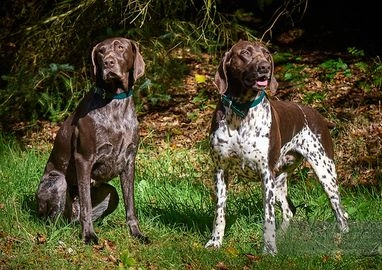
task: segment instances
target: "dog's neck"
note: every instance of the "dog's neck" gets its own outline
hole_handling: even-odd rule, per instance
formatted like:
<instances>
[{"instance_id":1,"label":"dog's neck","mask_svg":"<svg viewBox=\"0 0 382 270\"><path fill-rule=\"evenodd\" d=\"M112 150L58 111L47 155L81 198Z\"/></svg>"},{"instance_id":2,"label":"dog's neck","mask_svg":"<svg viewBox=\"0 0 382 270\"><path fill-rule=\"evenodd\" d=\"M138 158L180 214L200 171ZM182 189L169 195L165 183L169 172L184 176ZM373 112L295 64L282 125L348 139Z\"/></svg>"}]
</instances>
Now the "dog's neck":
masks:
<instances>
[{"instance_id":1,"label":"dog's neck","mask_svg":"<svg viewBox=\"0 0 382 270\"><path fill-rule=\"evenodd\" d=\"M119 99L124 99L129 97L132 96L133 92L133 89L131 88L127 89L127 91L121 88L116 89L118 90L113 91L109 91L101 87L96 86L94 89L94 93L102 97L102 99L106 100Z\"/></svg>"},{"instance_id":2,"label":"dog's neck","mask_svg":"<svg viewBox=\"0 0 382 270\"><path fill-rule=\"evenodd\" d=\"M265 89L263 89L259 92L258 92L254 99L245 99L249 101L243 102L237 101L241 99L238 99L229 95L229 92L227 95L223 94L221 99L224 106L229 108L236 114L242 118L244 118L247 114L249 110L250 109L255 107L261 103L265 97L266 96Z\"/></svg>"}]
</instances>

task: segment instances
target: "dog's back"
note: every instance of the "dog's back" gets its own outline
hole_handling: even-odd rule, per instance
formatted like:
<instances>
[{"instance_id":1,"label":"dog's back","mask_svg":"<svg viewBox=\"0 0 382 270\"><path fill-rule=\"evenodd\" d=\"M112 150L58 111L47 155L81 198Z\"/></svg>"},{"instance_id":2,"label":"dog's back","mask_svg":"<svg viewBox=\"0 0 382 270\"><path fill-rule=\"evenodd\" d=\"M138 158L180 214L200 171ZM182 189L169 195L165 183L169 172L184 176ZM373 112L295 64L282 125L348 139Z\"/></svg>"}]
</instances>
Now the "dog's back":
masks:
<instances>
[{"instance_id":1,"label":"dog's back","mask_svg":"<svg viewBox=\"0 0 382 270\"><path fill-rule=\"evenodd\" d=\"M270 101L272 110L272 131L274 131L276 125L280 131L281 141L281 146L290 141L304 126L308 126L313 133L324 147L325 153L328 157L332 159L334 154L333 151L333 144L329 129L329 122L314 108L291 102L287 101Z\"/></svg>"}]
</instances>

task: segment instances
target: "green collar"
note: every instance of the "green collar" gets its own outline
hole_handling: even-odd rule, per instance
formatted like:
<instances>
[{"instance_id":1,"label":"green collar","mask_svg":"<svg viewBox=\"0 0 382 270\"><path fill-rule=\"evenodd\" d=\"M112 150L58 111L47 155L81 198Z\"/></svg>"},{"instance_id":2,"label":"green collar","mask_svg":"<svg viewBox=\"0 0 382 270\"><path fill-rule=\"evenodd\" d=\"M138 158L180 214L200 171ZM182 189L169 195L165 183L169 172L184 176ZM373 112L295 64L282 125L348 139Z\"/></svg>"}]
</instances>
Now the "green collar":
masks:
<instances>
[{"instance_id":1,"label":"green collar","mask_svg":"<svg viewBox=\"0 0 382 270\"><path fill-rule=\"evenodd\" d=\"M100 87L95 87L94 92L95 93L99 95L104 99L124 99L129 97L132 96L133 92L133 89L131 88L130 87L127 91L117 94L106 92L105 89L99 88Z\"/></svg>"},{"instance_id":2,"label":"green collar","mask_svg":"<svg viewBox=\"0 0 382 270\"><path fill-rule=\"evenodd\" d=\"M262 90L259 97L256 99L252 101L244 103L240 103L233 101L231 97L224 95L222 95L222 101L223 105L229 107L235 113L242 118L244 118L247 114L250 108L252 108L260 104L266 95L265 90Z\"/></svg>"}]
</instances>

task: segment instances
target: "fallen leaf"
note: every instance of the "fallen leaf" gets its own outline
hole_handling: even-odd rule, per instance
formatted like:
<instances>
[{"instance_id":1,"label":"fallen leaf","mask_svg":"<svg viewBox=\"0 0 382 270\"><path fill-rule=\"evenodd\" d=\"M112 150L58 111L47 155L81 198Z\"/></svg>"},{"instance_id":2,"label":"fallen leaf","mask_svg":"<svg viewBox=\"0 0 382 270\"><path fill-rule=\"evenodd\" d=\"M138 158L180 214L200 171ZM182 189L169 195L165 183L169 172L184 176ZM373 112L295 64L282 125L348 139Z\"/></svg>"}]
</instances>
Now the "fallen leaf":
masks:
<instances>
[{"instance_id":1,"label":"fallen leaf","mask_svg":"<svg viewBox=\"0 0 382 270\"><path fill-rule=\"evenodd\" d=\"M36 240L37 244L45 244L47 242L46 238L43 234L39 233L37 233Z\"/></svg>"},{"instance_id":2,"label":"fallen leaf","mask_svg":"<svg viewBox=\"0 0 382 270\"><path fill-rule=\"evenodd\" d=\"M204 75L199 74L195 74L195 75L194 77L196 82L198 83L202 83L206 82L206 76Z\"/></svg>"},{"instance_id":3,"label":"fallen leaf","mask_svg":"<svg viewBox=\"0 0 382 270\"><path fill-rule=\"evenodd\" d=\"M220 270L228 270L228 268L223 262L219 262L216 264L216 268Z\"/></svg>"},{"instance_id":4,"label":"fallen leaf","mask_svg":"<svg viewBox=\"0 0 382 270\"><path fill-rule=\"evenodd\" d=\"M259 262L261 260L261 256L251 254L247 253L248 254L244 254L250 262Z\"/></svg>"}]
</instances>

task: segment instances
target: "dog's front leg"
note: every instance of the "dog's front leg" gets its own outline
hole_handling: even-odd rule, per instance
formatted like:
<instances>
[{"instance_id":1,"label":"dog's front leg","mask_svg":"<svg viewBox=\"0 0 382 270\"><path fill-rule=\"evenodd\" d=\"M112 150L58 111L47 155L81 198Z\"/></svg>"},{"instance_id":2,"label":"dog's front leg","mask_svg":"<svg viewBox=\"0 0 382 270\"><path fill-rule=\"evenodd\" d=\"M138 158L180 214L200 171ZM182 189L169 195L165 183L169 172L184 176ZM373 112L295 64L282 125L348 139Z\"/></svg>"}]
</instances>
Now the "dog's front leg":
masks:
<instances>
[{"instance_id":1,"label":"dog's front leg","mask_svg":"<svg viewBox=\"0 0 382 270\"><path fill-rule=\"evenodd\" d=\"M92 217L91 189L91 170L92 166L89 161L84 159L83 156L77 153L75 156L76 167L78 183L79 200L80 208L80 221L82 228L82 237L86 244L93 243L98 243L98 238L95 233L93 226Z\"/></svg>"},{"instance_id":2,"label":"dog's front leg","mask_svg":"<svg viewBox=\"0 0 382 270\"><path fill-rule=\"evenodd\" d=\"M79 120L77 128L75 129L73 142L74 148L74 157L79 197L80 213L80 221L82 228L82 237L85 243L98 243L98 238L94 231L92 219L91 185L91 176L93 164L94 164L96 139L93 132L93 123L88 121L85 117Z\"/></svg>"},{"instance_id":3,"label":"dog's front leg","mask_svg":"<svg viewBox=\"0 0 382 270\"><path fill-rule=\"evenodd\" d=\"M224 235L226 221L225 220L225 212L227 195L226 192L226 186L224 178L224 170L218 169L215 175L215 184L216 204L215 217L213 226L213 230L211 239L206 243L205 247L213 247L217 248L221 247Z\"/></svg>"},{"instance_id":4,"label":"dog's front leg","mask_svg":"<svg viewBox=\"0 0 382 270\"><path fill-rule=\"evenodd\" d=\"M136 216L135 210L134 193L134 182L135 160L135 156L136 152L133 150L131 150L127 166L122 172L120 176L122 190L123 192L123 196L126 215L126 220L130 230L131 235L137 238L145 243L149 243L149 239L142 233L139 227L139 222Z\"/></svg>"},{"instance_id":5,"label":"dog's front leg","mask_svg":"<svg viewBox=\"0 0 382 270\"><path fill-rule=\"evenodd\" d=\"M270 171L266 169L266 171L262 173L263 179L264 201L264 230L263 234L264 240L264 253L272 254L273 255L277 253L276 242L276 236L275 215L275 211L274 207L276 198L276 191L274 178Z\"/></svg>"}]
</instances>

